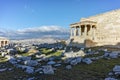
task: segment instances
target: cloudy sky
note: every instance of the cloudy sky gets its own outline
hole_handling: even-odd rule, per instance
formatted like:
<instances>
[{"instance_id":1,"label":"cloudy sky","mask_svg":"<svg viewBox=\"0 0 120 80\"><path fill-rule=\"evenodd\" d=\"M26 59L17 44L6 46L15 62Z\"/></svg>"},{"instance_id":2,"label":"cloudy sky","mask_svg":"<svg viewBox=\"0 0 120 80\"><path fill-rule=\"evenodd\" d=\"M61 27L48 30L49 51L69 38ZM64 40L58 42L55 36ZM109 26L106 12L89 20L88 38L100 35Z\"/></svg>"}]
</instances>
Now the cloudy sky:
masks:
<instances>
[{"instance_id":1,"label":"cloudy sky","mask_svg":"<svg viewBox=\"0 0 120 80\"><path fill-rule=\"evenodd\" d=\"M26 28L22 29L14 30L0 29L0 36L7 37L11 39L25 39L40 38L45 38L45 37L49 38L47 37L52 38L56 38L65 39L69 38L69 30L66 28L65 28L58 26L52 25L54 26L44 26L36 27Z\"/></svg>"},{"instance_id":2,"label":"cloudy sky","mask_svg":"<svg viewBox=\"0 0 120 80\"><path fill-rule=\"evenodd\" d=\"M69 24L76 22L78 22L82 17L86 17L97 14L120 8L120 0L103 0L105 1L99 0L59 0L0 0L0 36L2 36L19 39L27 38L31 38L50 37L52 36L57 37L68 37L69 35Z\"/></svg>"}]
</instances>

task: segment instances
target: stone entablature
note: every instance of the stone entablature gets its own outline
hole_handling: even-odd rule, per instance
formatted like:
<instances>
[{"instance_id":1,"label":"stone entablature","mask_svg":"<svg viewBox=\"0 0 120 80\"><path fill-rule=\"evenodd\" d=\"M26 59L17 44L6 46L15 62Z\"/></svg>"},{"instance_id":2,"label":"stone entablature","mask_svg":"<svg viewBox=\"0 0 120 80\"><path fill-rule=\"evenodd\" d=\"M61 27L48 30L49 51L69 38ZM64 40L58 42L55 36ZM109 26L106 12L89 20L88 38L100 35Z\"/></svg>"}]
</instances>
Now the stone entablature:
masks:
<instances>
[{"instance_id":1,"label":"stone entablature","mask_svg":"<svg viewBox=\"0 0 120 80\"><path fill-rule=\"evenodd\" d=\"M2 47L8 45L9 45L9 40L7 38L1 37L0 38L0 47Z\"/></svg>"},{"instance_id":2,"label":"stone entablature","mask_svg":"<svg viewBox=\"0 0 120 80\"><path fill-rule=\"evenodd\" d=\"M74 23L70 25L71 27L83 25L96 25L97 22L91 21L85 20L87 21L83 21L75 23Z\"/></svg>"},{"instance_id":3,"label":"stone entablature","mask_svg":"<svg viewBox=\"0 0 120 80\"><path fill-rule=\"evenodd\" d=\"M112 45L118 45L116 44L120 43L120 10L116 10L109 12L105 13L90 17L86 18L81 18L80 22L75 23L71 24L70 25L70 32L71 36L70 34L70 39L72 39L71 45L73 43L81 43L82 45L84 44L85 46L86 42L85 44L85 40L89 40L94 43L95 43L94 46Z\"/></svg>"}]
</instances>

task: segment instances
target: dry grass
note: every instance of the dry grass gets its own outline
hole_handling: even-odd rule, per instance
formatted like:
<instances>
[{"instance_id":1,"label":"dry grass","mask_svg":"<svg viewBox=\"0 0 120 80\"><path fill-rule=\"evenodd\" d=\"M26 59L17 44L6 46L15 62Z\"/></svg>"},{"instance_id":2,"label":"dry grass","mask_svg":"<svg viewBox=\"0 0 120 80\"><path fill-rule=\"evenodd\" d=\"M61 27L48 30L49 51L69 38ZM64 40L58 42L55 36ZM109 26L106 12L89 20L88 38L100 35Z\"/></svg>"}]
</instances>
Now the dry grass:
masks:
<instances>
[{"instance_id":1,"label":"dry grass","mask_svg":"<svg viewBox=\"0 0 120 80\"><path fill-rule=\"evenodd\" d=\"M118 59L109 59L111 60L102 59L95 61L91 64L87 65L88 64L81 63L77 65L73 66L71 70L66 70L65 67L66 65L64 64L60 67L56 68L58 69L56 70L54 75L42 75L37 73L33 74L28 74L23 71L24 70L18 69L16 68L9 63L8 62L4 62L4 61L0 63L0 64L0 68L4 68L2 67L1 66L2 65L6 66L4 67L8 67L15 68L11 71L7 71L9 70L2 72L0 72L0 80L27 80L28 77L33 77L38 78L34 80L104 80L104 79L113 68L116 65L120 65L120 58L116 58ZM50 54L54 55L52 54L58 55L58 53L56 52L49 54L52 55ZM45 49L44 52L44 53L48 54L46 53L50 51L48 50L46 51ZM93 56L88 56L91 57L97 56L99 55L95 55ZM97 49L96 47L95 49ZM102 52L101 53L102 55Z\"/></svg>"},{"instance_id":2,"label":"dry grass","mask_svg":"<svg viewBox=\"0 0 120 80\"><path fill-rule=\"evenodd\" d=\"M116 59L110 59L112 60L101 59L97 61L96 61L89 65L81 63L75 66L72 66L74 67L70 70L66 70L65 67L65 65L63 65L56 70L54 75L48 75L32 74L27 74L20 69L15 68L11 71L7 71L3 72L0 73L0 80L15 80L19 79L20 80L24 80L19 78L22 78L20 77L27 79L25 78L32 77L38 77L38 79L36 80L105 80L103 79L107 76L108 72L110 72L115 65L120 65L120 58ZM10 68L15 67L13 66L7 62L3 62L5 63L0 63L1 65L3 64L8 67L12 67Z\"/></svg>"}]
</instances>

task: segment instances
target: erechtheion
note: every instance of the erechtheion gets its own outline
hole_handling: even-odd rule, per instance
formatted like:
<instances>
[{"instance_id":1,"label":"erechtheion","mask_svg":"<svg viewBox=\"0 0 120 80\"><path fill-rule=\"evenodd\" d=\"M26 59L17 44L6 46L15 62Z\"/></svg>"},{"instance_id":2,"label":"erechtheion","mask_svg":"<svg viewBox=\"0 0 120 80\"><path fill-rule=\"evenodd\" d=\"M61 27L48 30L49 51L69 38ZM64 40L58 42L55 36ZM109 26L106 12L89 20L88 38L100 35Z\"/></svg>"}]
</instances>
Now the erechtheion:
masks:
<instances>
[{"instance_id":1,"label":"erechtheion","mask_svg":"<svg viewBox=\"0 0 120 80\"><path fill-rule=\"evenodd\" d=\"M93 16L86 18L81 18L80 22L75 22L77 23L70 24L71 31L69 32L71 32L70 41L71 39L70 46L86 47L102 46L107 45L119 45L120 41L120 10L114 10L112 11L101 14Z\"/></svg>"}]
</instances>

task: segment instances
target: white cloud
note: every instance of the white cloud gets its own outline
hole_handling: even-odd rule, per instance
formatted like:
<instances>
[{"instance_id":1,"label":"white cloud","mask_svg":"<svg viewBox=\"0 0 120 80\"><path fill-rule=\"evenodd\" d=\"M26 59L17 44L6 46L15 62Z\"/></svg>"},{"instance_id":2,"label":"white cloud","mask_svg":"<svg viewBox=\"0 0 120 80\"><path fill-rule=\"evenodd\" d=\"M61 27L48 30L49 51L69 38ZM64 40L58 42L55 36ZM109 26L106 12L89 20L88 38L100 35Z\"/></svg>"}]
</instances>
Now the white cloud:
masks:
<instances>
[{"instance_id":1,"label":"white cloud","mask_svg":"<svg viewBox=\"0 0 120 80\"><path fill-rule=\"evenodd\" d=\"M4 37L10 37L12 39L20 39L35 38L50 37L65 38L69 36L69 32L68 29L60 27L61 26L56 26L52 25L54 26L45 26L37 27L27 28L19 30L13 31L6 31L3 33L4 32L0 32L0 35Z\"/></svg>"},{"instance_id":2,"label":"white cloud","mask_svg":"<svg viewBox=\"0 0 120 80\"><path fill-rule=\"evenodd\" d=\"M56 31L65 31L65 29L59 26L42 26L40 27L28 28L20 30L17 31L20 32L24 32L22 33L29 32L39 32L37 31L43 32Z\"/></svg>"}]
</instances>

